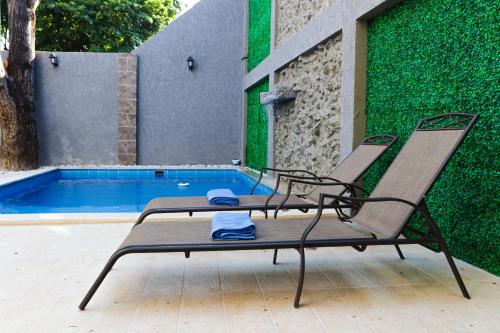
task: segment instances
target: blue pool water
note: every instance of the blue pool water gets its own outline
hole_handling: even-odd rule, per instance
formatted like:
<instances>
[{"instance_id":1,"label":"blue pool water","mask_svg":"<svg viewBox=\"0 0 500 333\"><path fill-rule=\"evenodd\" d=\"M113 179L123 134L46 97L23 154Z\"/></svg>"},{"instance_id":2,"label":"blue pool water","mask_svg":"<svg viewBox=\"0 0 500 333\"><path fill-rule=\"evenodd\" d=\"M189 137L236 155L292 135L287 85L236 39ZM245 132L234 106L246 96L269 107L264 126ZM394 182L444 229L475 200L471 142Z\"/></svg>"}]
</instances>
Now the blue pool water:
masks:
<instances>
[{"instance_id":1,"label":"blue pool water","mask_svg":"<svg viewBox=\"0 0 500 333\"><path fill-rule=\"evenodd\" d=\"M238 195L248 194L256 181L236 170L164 170L164 176L155 176L155 170L93 169L59 169L9 184L0 187L0 214L55 213L66 213L133 212L141 212L147 203L152 199L158 197L205 196L208 190L218 188L228 188ZM269 194L272 190L260 184L254 194ZM178 187L181 182L191 184L186 187Z\"/></svg>"}]
</instances>

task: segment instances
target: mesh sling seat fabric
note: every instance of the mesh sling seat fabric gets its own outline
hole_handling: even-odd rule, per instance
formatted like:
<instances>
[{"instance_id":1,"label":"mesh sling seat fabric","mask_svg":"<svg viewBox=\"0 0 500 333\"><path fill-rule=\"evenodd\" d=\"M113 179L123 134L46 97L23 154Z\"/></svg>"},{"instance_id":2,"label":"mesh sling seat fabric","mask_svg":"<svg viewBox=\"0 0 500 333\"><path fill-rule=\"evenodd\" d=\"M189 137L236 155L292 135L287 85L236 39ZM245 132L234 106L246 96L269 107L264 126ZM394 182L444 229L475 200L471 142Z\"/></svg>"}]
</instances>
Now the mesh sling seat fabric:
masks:
<instances>
[{"instance_id":1,"label":"mesh sling seat fabric","mask_svg":"<svg viewBox=\"0 0 500 333\"><path fill-rule=\"evenodd\" d=\"M187 212L191 215L195 212L264 210L267 218L267 210L272 210L277 208L283 200L283 195L276 194L280 183L280 178L286 175L278 175L275 190L269 195L239 195L240 204L236 206L222 205L209 205L206 196L180 197L167 197L155 198L149 202L135 224L140 224L149 216L154 214ZM374 162L388 150L397 138L389 135L378 135L366 138L361 144L332 171L329 177L345 183L353 183L361 177ZM347 190L341 186L330 186L326 188L319 185L310 193L303 196L291 195L283 208L305 210L317 207L319 193L324 192L341 195ZM303 172L317 179L317 175L305 170L284 170L269 168L263 168L258 179L251 192L252 193L261 181L264 170L272 170L287 173L294 173Z\"/></svg>"},{"instance_id":2,"label":"mesh sling seat fabric","mask_svg":"<svg viewBox=\"0 0 500 333\"><path fill-rule=\"evenodd\" d=\"M430 190L442 171L478 118L477 115L454 113L428 118L422 121L378 183L371 195L367 198L342 196L329 193L319 193L318 211L312 222L305 218L293 219L267 219L257 221L257 239L249 241L219 241L215 242L210 240L210 224L206 222L152 222L134 226L132 230L118 249L112 256L78 307L84 309L116 262L121 256L132 253L215 251L290 248L297 249L300 255L300 271L294 306L299 307L305 275L305 247L324 247L351 246L362 252L370 245L391 245L418 244L426 246L437 245L437 252L443 252L464 297L470 298L462 279L441 235L425 203L425 196ZM324 208L328 208L332 199L337 206L357 202L363 203L357 213L347 221L343 218L331 218L322 216ZM424 217L426 230L420 232L414 237L403 237L412 215L418 212ZM317 185L322 183L306 180L292 179L288 187L289 193L293 182L306 184Z\"/></svg>"}]
</instances>

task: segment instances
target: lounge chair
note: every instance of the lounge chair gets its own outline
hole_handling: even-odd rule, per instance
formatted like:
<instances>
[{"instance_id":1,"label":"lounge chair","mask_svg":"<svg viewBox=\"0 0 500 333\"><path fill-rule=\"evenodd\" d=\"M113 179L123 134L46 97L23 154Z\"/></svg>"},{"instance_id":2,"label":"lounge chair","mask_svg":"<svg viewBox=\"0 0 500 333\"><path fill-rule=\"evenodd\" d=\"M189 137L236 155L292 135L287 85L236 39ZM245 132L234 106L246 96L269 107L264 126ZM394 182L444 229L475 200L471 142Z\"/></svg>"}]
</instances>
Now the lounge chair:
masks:
<instances>
[{"instance_id":1,"label":"lounge chair","mask_svg":"<svg viewBox=\"0 0 500 333\"><path fill-rule=\"evenodd\" d=\"M232 241L210 241L211 224L206 222L152 222L135 226L108 262L78 307L83 310L117 260L124 255L134 253L244 250L290 248L297 249L300 254L300 272L294 305L298 308L303 287L305 270L305 247L326 247L351 246L362 252L370 245L388 245L397 246L406 244L435 245L444 253L464 297L470 298L465 286L436 224L430 214L425 202L425 197L478 118L478 115L456 113L440 115L423 120L418 126L368 198L350 197L321 193L317 214L311 222L306 219L273 219L256 221L257 231L256 240ZM333 200L340 204L363 203L357 214L346 222L336 218L321 217L327 200ZM418 212L424 217L427 230L418 232L415 237L402 237L403 232L409 228L408 224L412 216ZM298 183L324 186L325 184L307 180L290 180ZM293 184L289 184L287 196Z\"/></svg>"},{"instance_id":2,"label":"lounge chair","mask_svg":"<svg viewBox=\"0 0 500 333\"><path fill-rule=\"evenodd\" d=\"M262 168L259 178L251 191L250 195L239 195L240 204L236 206L209 205L206 196L184 197L169 197L155 198L149 202L135 224L140 224L151 214L188 212L190 216L195 212L226 211L243 211L260 210L264 211L267 218L267 211L275 209L283 200L283 196L277 193L281 178L288 177L298 177L296 173L303 173L309 175L310 179L329 180L333 179L338 182L353 183L360 178L375 161L386 152L391 145L396 141L398 137L387 135L378 135L367 138L326 177L319 177L307 170L287 170L271 168ZM296 209L305 211L317 207L320 192L326 192L341 195L346 191L345 187L340 186L325 188L317 186L310 193L302 195L291 195L283 208L288 209ZM275 171L280 172L277 178L276 187L270 195L256 195L252 194L262 179L264 171Z\"/></svg>"}]
</instances>

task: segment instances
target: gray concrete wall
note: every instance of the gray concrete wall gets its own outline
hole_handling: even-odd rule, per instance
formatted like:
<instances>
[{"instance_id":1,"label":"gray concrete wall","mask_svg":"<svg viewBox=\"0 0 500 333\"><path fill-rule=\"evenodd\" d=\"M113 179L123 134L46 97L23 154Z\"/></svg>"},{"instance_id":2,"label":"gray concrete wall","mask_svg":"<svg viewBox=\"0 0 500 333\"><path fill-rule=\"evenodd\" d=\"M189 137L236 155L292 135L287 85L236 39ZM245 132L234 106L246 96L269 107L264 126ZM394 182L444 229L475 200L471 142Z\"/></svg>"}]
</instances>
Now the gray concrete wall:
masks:
<instances>
[{"instance_id":1,"label":"gray concrete wall","mask_svg":"<svg viewBox=\"0 0 500 333\"><path fill-rule=\"evenodd\" d=\"M134 51L138 59L138 156L139 164L226 164L241 155L241 118L243 67L244 42L242 38L244 30L244 12L245 0L201 0L198 4ZM188 71L186 59L191 55L195 60L195 67L193 71Z\"/></svg>"},{"instance_id":2,"label":"gray concrete wall","mask_svg":"<svg viewBox=\"0 0 500 333\"><path fill-rule=\"evenodd\" d=\"M117 54L57 52L59 67L55 68L49 63L48 52L37 52L35 66L35 84L37 123L40 165L81 164L114 164L118 162L117 145L118 134L117 123Z\"/></svg>"}]
</instances>

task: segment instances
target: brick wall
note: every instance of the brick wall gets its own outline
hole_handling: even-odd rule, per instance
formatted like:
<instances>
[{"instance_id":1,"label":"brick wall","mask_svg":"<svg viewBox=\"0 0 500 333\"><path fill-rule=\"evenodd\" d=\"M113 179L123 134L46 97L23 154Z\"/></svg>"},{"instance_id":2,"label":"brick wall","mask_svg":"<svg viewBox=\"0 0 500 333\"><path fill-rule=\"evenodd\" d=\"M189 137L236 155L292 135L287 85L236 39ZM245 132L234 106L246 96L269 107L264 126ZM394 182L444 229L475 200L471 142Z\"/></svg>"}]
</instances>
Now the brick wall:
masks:
<instances>
[{"instance_id":1,"label":"brick wall","mask_svg":"<svg viewBox=\"0 0 500 333\"><path fill-rule=\"evenodd\" d=\"M137 56L130 54L121 54L117 57L118 65L117 69L118 81L118 93L117 97L118 117L118 159L120 164L129 165L133 165L137 163L137 123L136 119L137 91L137 78L136 80Z\"/></svg>"}]
</instances>

